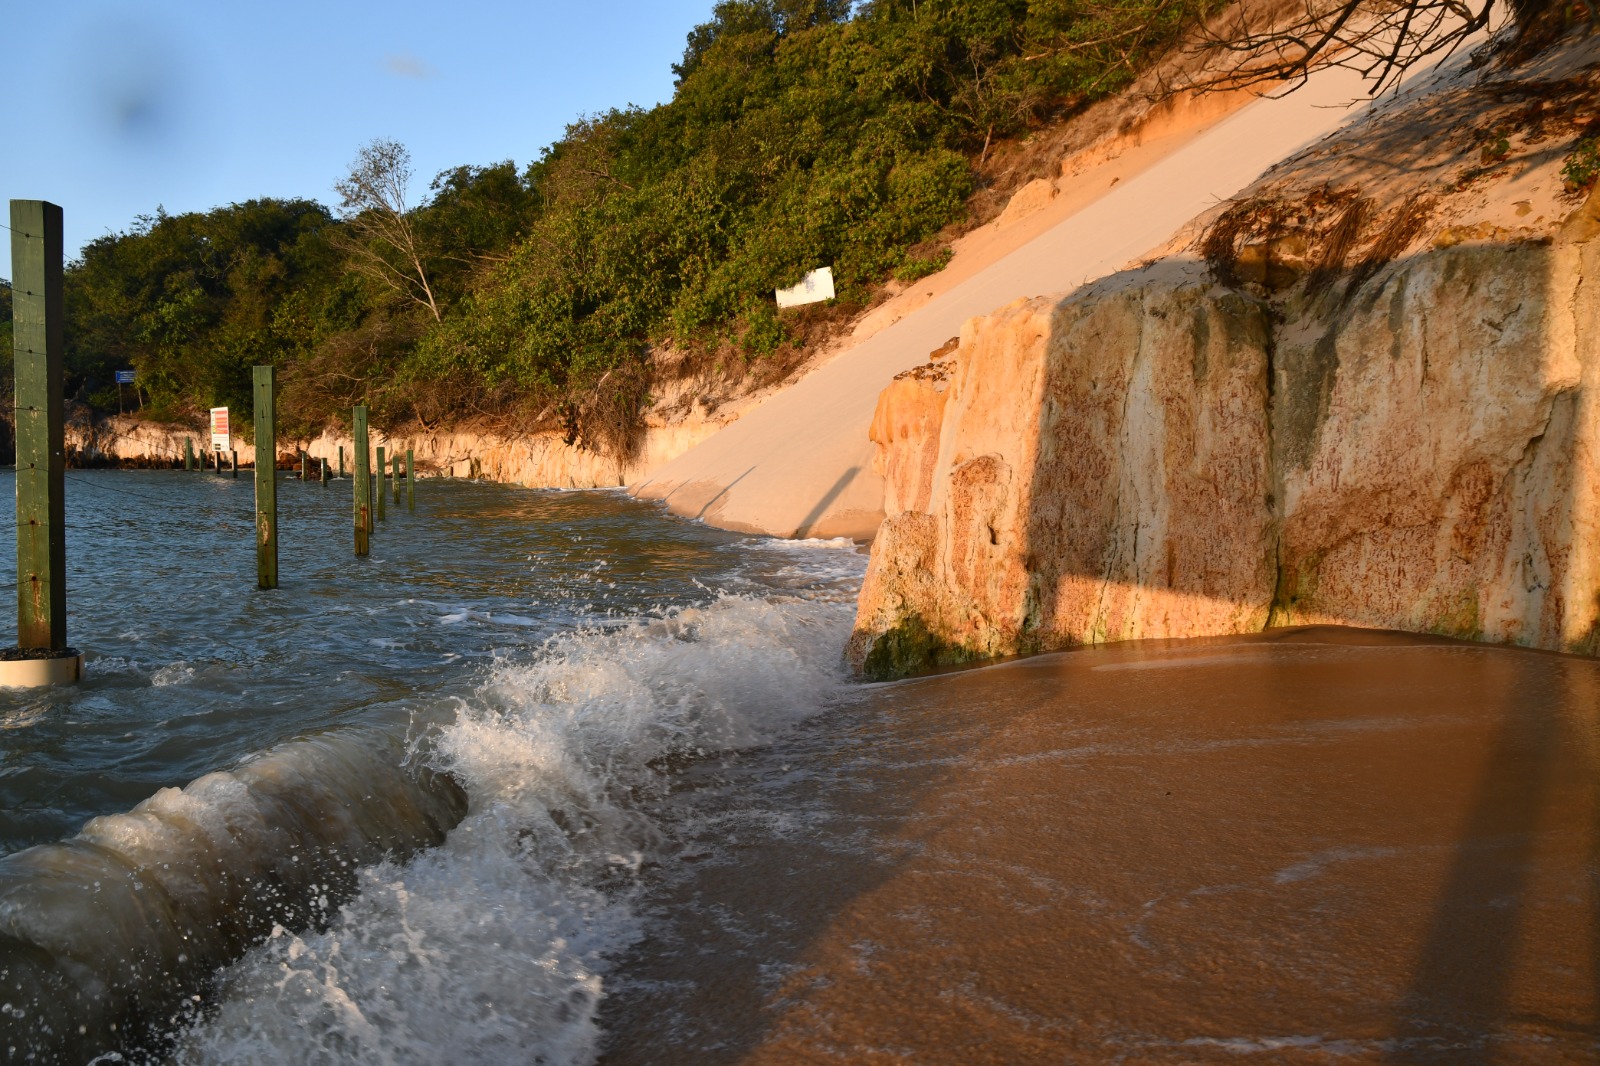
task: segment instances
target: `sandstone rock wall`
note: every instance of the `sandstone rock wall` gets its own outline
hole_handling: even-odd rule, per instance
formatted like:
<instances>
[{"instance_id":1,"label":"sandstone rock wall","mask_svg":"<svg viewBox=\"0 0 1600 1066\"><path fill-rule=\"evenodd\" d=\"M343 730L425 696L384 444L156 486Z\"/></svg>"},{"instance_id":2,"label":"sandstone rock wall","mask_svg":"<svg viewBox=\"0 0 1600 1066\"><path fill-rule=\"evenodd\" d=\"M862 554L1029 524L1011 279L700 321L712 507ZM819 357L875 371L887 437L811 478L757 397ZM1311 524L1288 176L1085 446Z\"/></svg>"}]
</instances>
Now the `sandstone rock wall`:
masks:
<instances>
[{"instance_id":1,"label":"sandstone rock wall","mask_svg":"<svg viewBox=\"0 0 1600 1066\"><path fill-rule=\"evenodd\" d=\"M1269 301L1267 293L1219 286L1202 264L1174 259L1108 279L1068 297L1026 300L967 324L944 380L908 378L885 390L874 425L890 503L864 586L850 658L871 676L896 676L943 663L1111 640L1249 632L1267 625L1333 621L1593 653L1600 614L1600 427L1595 406L1600 393L1600 243L1566 240L1433 246L1391 263L1363 282Z\"/></svg>"}]
</instances>

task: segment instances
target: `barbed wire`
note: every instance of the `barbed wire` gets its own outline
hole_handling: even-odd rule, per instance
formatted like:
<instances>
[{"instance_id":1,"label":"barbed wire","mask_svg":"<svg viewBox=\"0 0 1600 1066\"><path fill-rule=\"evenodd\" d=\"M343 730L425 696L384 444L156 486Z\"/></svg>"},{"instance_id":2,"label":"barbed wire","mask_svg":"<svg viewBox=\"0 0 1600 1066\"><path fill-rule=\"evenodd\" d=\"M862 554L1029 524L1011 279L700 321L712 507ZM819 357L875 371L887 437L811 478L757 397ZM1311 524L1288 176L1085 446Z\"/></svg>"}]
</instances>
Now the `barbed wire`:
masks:
<instances>
[{"instance_id":1,"label":"barbed wire","mask_svg":"<svg viewBox=\"0 0 1600 1066\"><path fill-rule=\"evenodd\" d=\"M106 485L93 481L63 473L64 479L98 491L134 497L159 504L166 508L171 506L173 501L152 495L116 486ZM236 515L216 513L217 518L238 522L253 529L256 521Z\"/></svg>"}]
</instances>

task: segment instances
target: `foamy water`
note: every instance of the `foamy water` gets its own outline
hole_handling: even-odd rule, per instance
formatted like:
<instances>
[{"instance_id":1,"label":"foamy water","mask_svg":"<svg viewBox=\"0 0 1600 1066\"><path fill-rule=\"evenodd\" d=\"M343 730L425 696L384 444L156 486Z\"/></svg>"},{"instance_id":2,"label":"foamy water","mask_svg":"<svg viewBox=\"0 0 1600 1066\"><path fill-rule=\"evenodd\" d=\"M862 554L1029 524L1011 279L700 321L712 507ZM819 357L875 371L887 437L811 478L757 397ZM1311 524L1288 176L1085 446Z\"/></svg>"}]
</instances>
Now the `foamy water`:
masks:
<instances>
[{"instance_id":1,"label":"foamy water","mask_svg":"<svg viewBox=\"0 0 1600 1066\"><path fill-rule=\"evenodd\" d=\"M360 891L323 933L298 935L279 932L227 973L219 1012L184 1035L180 1062L256 1062L275 1057L310 1062L426 1063L447 1061L580 1063L593 1059L599 1040L594 1014L604 989L606 960L640 934L632 904L637 872L656 856L658 828L639 812L639 799L669 785L672 760L769 742L787 726L816 712L842 680L837 658L851 618L847 603L726 596L646 623L556 640L531 662L504 662L433 741L431 761L464 784L470 812L442 846L402 864L386 863L362 870Z\"/></svg>"},{"instance_id":2,"label":"foamy water","mask_svg":"<svg viewBox=\"0 0 1600 1066\"><path fill-rule=\"evenodd\" d=\"M701 530L627 500L556 504L578 509L525 550L510 524L473 546L493 573L464 595L438 567L410 572L424 594L397 598L409 572L389 566L380 589L324 597L313 585L263 602L296 615L271 625L311 627L333 639L327 660L263 654L255 682L204 650L156 663L139 633L163 621L99 610L130 646L95 656L99 686L17 707L12 743L64 715L132 716L123 733L203 699L238 750L231 762L184 785L160 788L125 813L103 812L73 837L0 858L0 1043L12 1059L38 1061L583 1063L594 1059L601 1036L594 1021L613 957L642 934L635 906L639 873L672 851L648 811L681 769L714 754L768 743L824 706L845 682L840 657L864 560L844 542L779 543ZM70 762L71 773L127 788L92 744ZM278 706L293 709L276 741L252 754L249 745ZM398 692L385 664L425 662L411 692ZM391 552L426 558L428 539L406 549L391 530ZM502 500L495 490L463 487L461 500ZM218 639L247 646L249 618Z\"/></svg>"}]
</instances>

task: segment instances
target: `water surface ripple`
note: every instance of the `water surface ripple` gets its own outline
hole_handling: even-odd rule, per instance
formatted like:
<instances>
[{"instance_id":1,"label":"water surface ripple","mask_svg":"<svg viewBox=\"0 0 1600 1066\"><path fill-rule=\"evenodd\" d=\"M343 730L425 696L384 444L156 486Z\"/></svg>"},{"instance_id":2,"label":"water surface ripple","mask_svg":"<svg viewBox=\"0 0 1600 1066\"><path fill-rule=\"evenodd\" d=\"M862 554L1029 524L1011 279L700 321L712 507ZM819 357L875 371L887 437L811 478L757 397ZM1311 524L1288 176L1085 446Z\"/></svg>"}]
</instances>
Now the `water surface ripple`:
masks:
<instances>
[{"instance_id":1,"label":"water surface ripple","mask_svg":"<svg viewBox=\"0 0 1600 1066\"><path fill-rule=\"evenodd\" d=\"M497 657L524 655L554 634L706 600L712 589L738 592L792 579L751 565L750 538L664 517L658 509L613 492L539 492L463 481L424 480L413 513L391 503L365 561L351 553L350 482L280 481L281 588L271 593L255 589L252 479L177 472L69 471L67 486L69 640L87 654L87 680L75 688L31 692L0 689L0 852L58 839L95 814L123 811L161 787L177 785L302 733L340 724L427 714L466 692ZM14 522L14 473L0 474L0 513L7 528ZM15 588L15 553L0 551L0 588Z\"/></svg>"},{"instance_id":2,"label":"water surface ripple","mask_svg":"<svg viewBox=\"0 0 1600 1066\"><path fill-rule=\"evenodd\" d=\"M281 483L281 588L255 589L251 481L204 474L72 471L68 476L70 637L89 657L83 685L44 692L0 691L0 989L0 1044L15 1061L591 1062L600 1041L595 1019L610 958L641 934L632 902L664 834L640 802L668 787L677 770L709 755L762 745L818 710L845 683L840 658L864 561L847 542L776 542L708 529L617 493L536 491L454 481L424 481L415 511L390 506L366 560L352 558L349 484Z\"/></svg>"}]
</instances>

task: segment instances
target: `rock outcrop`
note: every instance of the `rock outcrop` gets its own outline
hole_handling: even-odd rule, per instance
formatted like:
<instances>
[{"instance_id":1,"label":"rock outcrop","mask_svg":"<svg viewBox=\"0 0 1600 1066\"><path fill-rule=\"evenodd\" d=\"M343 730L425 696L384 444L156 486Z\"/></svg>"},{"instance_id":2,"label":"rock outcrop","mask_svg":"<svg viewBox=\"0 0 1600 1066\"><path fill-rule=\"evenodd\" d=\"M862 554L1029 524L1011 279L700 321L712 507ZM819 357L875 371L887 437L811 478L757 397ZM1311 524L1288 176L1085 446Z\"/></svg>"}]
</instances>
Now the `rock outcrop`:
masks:
<instances>
[{"instance_id":1,"label":"rock outcrop","mask_svg":"<svg viewBox=\"0 0 1600 1066\"><path fill-rule=\"evenodd\" d=\"M1270 624L1339 622L1593 653L1600 619L1600 421L1600 297L1600 242L1530 241L1510 244L1465 242L1396 260L1360 285L1272 303L1257 291L1217 284L1203 263L1170 259L1061 298L1023 301L967 325L947 377L903 378L883 394L874 428L892 507L875 547L850 652L870 676L897 676L937 664L1120 639L1249 632Z\"/></svg>"},{"instance_id":2,"label":"rock outcrop","mask_svg":"<svg viewBox=\"0 0 1600 1066\"><path fill-rule=\"evenodd\" d=\"M936 665L1122 639L1244 633L1274 624L1337 623L1425 632L1585 653L1600 651L1600 499L1600 193L1582 199L1563 163L1595 128L1584 118L1600 84L1600 41L1580 36L1516 70L1462 61L1271 169L1240 195L1186 225L1153 260L1064 295L1025 300L965 324L955 356L899 379L881 394L873 432L889 504L863 588L849 659L870 677L896 677Z\"/></svg>"}]
</instances>

